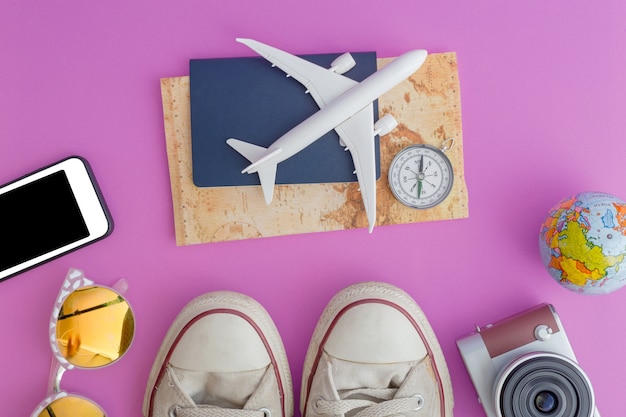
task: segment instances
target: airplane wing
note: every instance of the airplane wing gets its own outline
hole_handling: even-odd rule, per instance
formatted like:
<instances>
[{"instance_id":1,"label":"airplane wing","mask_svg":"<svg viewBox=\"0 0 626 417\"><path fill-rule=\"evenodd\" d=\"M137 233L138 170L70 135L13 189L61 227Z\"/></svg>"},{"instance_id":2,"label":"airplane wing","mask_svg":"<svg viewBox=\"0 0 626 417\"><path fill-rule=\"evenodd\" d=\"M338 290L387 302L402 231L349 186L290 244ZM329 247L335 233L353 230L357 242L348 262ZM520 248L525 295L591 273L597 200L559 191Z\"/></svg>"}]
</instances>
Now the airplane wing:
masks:
<instances>
[{"instance_id":1,"label":"airplane wing","mask_svg":"<svg viewBox=\"0 0 626 417\"><path fill-rule=\"evenodd\" d=\"M375 224L376 218L376 173L373 113L373 104L370 104L343 123L335 128L341 140L347 147L351 154L353 161L369 225L369 232L371 233Z\"/></svg>"},{"instance_id":2,"label":"airplane wing","mask_svg":"<svg viewBox=\"0 0 626 417\"><path fill-rule=\"evenodd\" d=\"M373 107L371 103L357 113L335 128L341 142L351 153L369 225L369 233L373 230L376 219L376 174ZM321 109L329 103L356 85L356 81L286 52L254 40L237 38L237 41L246 45L263 57L305 86Z\"/></svg>"},{"instance_id":3,"label":"airplane wing","mask_svg":"<svg viewBox=\"0 0 626 417\"><path fill-rule=\"evenodd\" d=\"M237 41L246 45L277 67L284 71L288 76L292 77L304 85L315 101L320 108L324 107L330 102L354 86L358 84L358 82L308 61L304 59L290 54L281 50L251 39L246 39L238 38Z\"/></svg>"}]
</instances>

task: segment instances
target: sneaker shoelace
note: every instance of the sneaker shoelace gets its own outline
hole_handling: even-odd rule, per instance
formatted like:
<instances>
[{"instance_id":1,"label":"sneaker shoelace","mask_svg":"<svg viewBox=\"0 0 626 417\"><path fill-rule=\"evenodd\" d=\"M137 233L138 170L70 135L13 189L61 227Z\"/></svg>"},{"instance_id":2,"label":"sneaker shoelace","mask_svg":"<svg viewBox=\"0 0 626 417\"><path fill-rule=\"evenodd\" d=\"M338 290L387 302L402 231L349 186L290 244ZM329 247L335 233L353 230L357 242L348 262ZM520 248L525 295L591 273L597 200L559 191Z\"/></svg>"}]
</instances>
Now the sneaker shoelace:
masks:
<instances>
[{"instance_id":1,"label":"sneaker shoelace","mask_svg":"<svg viewBox=\"0 0 626 417\"><path fill-rule=\"evenodd\" d=\"M337 400L326 400L322 398L318 399L314 405L316 412L323 415L345 415L358 409L362 409L351 417L382 417L405 413L418 410L422 408L424 404L424 400L421 395L399 398L394 398L397 391L395 388L377 389L364 388L352 390L342 393L343 399ZM368 397L373 399L351 398L349 397Z\"/></svg>"},{"instance_id":2,"label":"sneaker shoelace","mask_svg":"<svg viewBox=\"0 0 626 417\"><path fill-rule=\"evenodd\" d=\"M214 406L203 406L201 405L196 407L183 407L177 406L173 408L171 414L170 412L171 417L271 417L271 413L266 409L256 410L234 409L223 408Z\"/></svg>"}]
</instances>

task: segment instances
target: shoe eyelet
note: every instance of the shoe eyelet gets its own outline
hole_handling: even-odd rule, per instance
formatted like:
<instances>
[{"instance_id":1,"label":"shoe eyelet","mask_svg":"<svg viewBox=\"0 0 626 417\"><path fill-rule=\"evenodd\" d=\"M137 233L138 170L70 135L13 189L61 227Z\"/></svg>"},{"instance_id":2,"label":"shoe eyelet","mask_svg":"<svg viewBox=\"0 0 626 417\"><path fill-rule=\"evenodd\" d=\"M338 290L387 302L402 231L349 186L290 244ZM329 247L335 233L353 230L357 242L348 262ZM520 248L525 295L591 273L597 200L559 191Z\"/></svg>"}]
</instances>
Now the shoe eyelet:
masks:
<instances>
[{"instance_id":1,"label":"shoe eyelet","mask_svg":"<svg viewBox=\"0 0 626 417\"><path fill-rule=\"evenodd\" d=\"M178 412L182 407L181 407L178 405L172 405L168 410L168 417L176 417Z\"/></svg>"},{"instance_id":2,"label":"shoe eyelet","mask_svg":"<svg viewBox=\"0 0 626 417\"><path fill-rule=\"evenodd\" d=\"M419 394L417 394L412 397L416 398L417 404L416 408L414 408L414 411L417 411L423 408L425 402L423 396Z\"/></svg>"},{"instance_id":3,"label":"shoe eyelet","mask_svg":"<svg viewBox=\"0 0 626 417\"><path fill-rule=\"evenodd\" d=\"M268 408L263 407L258 410L258 411L263 412L264 416L265 417L272 417L272 413L271 412Z\"/></svg>"},{"instance_id":4,"label":"shoe eyelet","mask_svg":"<svg viewBox=\"0 0 626 417\"><path fill-rule=\"evenodd\" d=\"M312 404L312 409L317 413L319 410L320 406L320 402L324 400L322 397L319 397L315 398Z\"/></svg>"}]
</instances>

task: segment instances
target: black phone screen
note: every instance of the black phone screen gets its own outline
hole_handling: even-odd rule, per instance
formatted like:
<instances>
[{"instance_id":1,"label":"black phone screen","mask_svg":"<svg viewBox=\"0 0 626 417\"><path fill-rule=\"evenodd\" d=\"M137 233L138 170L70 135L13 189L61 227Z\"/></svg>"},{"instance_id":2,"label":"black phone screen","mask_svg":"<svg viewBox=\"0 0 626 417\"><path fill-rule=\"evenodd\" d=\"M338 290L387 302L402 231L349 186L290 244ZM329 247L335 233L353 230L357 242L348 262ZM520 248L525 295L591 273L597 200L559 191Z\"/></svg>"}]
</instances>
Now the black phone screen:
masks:
<instances>
[{"instance_id":1,"label":"black phone screen","mask_svg":"<svg viewBox=\"0 0 626 417\"><path fill-rule=\"evenodd\" d=\"M0 241L2 245L0 252L0 270L4 270L86 237L89 233L64 171L59 171L52 174L0 195Z\"/></svg>"}]
</instances>

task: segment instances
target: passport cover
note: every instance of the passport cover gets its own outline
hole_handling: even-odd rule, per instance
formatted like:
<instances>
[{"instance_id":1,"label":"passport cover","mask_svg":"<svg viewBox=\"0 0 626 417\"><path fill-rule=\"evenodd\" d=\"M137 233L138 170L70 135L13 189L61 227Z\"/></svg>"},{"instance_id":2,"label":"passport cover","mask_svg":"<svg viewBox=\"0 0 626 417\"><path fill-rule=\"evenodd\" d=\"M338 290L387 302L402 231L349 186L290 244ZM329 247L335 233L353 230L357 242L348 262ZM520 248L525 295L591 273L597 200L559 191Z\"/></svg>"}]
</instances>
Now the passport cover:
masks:
<instances>
[{"instance_id":1,"label":"passport cover","mask_svg":"<svg viewBox=\"0 0 626 417\"><path fill-rule=\"evenodd\" d=\"M242 174L241 170L251 163L225 143L231 137L267 148L282 135L319 110L313 98L305 93L305 87L260 56L239 58L201 59L190 60L190 92L193 182L197 187L211 187L253 185L260 184L257 174ZM276 184L332 183L357 181L350 152L344 152L339 143L339 136L333 130L297 154L278 164ZM351 53L357 65L343 75L360 82L377 70L376 54L372 52ZM302 55L301 57L328 69L332 61L341 54ZM377 179L380 174L379 138L375 136ZM378 102L374 102L373 122L378 120Z\"/></svg>"}]
</instances>

